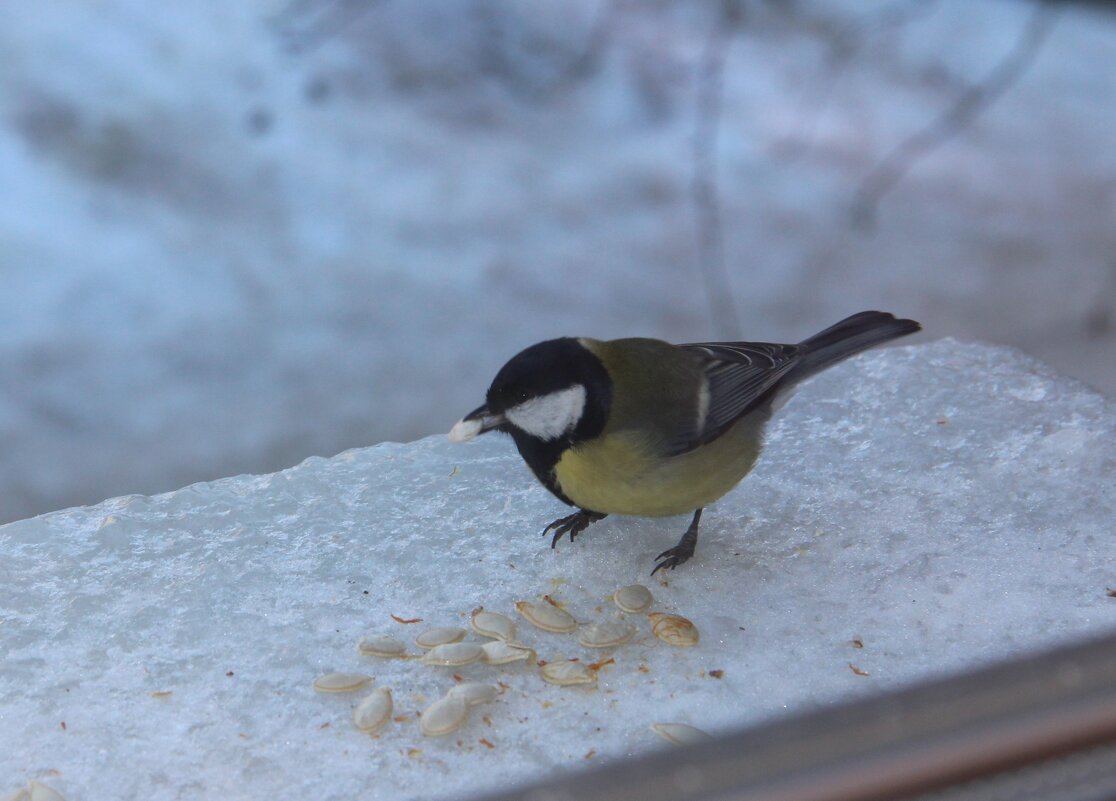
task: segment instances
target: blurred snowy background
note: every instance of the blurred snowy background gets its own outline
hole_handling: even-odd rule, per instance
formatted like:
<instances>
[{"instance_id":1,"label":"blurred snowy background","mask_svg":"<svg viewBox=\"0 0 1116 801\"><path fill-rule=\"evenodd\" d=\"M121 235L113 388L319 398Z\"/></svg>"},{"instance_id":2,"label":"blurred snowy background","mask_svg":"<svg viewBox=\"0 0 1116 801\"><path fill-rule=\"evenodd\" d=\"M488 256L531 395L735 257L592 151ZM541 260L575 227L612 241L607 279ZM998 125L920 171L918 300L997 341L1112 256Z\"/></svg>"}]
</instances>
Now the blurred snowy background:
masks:
<instances>
[{"instance_id":1,"label":"blurred snowy background","mask_svg":"<svg viewBox=\"0 0 1116 801\"><path fill-rule=\"evenodd\" d=\"M494 371L520 347L556 334L653 335L677 341L734 338L796 341L850 313L877 307L922 320L929 334L1012 344L1109 393L1116 395L1116 15L1104 4L1036 4L1022 0L628 2L608 0L410 2L263 0L158 5L132 0L5 3L0 23L0 522L125 493L151 493L229 474L273 471L315 454L441 432L479 402Z\"/></svg>"}]
</instances>

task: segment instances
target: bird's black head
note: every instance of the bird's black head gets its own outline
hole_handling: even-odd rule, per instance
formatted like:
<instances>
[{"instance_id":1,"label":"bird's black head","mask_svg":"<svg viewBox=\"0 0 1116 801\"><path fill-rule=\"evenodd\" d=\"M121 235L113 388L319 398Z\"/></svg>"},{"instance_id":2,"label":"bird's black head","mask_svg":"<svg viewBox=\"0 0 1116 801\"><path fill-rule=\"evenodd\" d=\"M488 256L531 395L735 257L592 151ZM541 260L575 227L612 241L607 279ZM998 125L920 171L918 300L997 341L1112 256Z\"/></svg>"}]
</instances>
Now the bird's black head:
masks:
<instances>
[{"instance_id":1,"label":"bird's black head","mask_svg":"<svg viewBox=\"0 0 1116 801\"><path fill-rule=\"evenodd\" d=\"M572 504L557 482L554 469L566 448L601 435L607 421L612 401L612 382L600 359L576 338L561 338L536 344L519 353L501 368L487 392L486 403L464 417L448 434L451 441L466 441L493 429L511 434L521 455L541 482L564 503Z\"/></svg>"},{"instance_id":2,"label":"bird's black head","mask_svg":"<svg viewBox=\"0 0 1116 801\"><path fill-rule=\"evenodd\" d=\"M498 428L513 434L517 431L546 442L561 440L567 444L596 436L604 429L611 400L611 382L607 372L598 358L576 339L567 337L542 342L525 349L507 362L494 379L486 395L486 407L488 414L505 418Z\"/></svg>"}]
</instances>

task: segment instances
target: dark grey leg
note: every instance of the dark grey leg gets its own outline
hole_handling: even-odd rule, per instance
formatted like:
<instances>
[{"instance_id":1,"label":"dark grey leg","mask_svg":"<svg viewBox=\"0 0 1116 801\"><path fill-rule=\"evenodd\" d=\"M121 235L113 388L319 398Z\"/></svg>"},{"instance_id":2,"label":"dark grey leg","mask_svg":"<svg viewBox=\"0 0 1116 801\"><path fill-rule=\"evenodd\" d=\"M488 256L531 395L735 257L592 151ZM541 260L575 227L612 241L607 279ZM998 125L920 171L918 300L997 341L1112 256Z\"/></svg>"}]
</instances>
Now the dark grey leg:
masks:
<instances>
[{"instance_id":1,"label":"dark grey leg","mask_svg":"<svg viewBox=\"0 0 1116 801\"><path fill-rule=\"evenodd\" d=\"M658 570L666 568L671 570L689 560L694 554L696 548L699 522L704 509L700 508L695 511L690 525L679 541L677 545L663 552L656 557L657 563L652 572L653 576Z\"/></svg>"}]
</instances>

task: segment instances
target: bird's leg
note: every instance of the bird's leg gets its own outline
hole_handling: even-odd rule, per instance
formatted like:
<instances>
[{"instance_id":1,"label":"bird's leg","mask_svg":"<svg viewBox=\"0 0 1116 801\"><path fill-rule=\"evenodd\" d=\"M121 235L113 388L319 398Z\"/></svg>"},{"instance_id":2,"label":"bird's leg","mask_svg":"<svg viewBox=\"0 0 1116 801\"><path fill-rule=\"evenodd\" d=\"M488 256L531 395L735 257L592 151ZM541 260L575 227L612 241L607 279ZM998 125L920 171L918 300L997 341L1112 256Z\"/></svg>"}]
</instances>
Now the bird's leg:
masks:
<instances>
[{"instance_id":1,"label":"bird's leg","mask_svg":"<svg viewBox=\"0 0 1116 801\"><path fill-rule=\"evenodd\" d=\"M568 533L571 542L579 534L592 523L600 520L608 515L581 509L577 512L554 521L545 528L542 532L544 536L553 530L554 534L551 547L554 548L562 537Z\"/></svg>"},{"instance_id":2,"label":"bird's leg","mask_svg":"<svg viewBox=\"0 0 1116 801\"><path fill-rule=\"evenodd\" d=\"M690 525L682 536L677 545L663 552L656 557L657 563L653 570L651 576L661 569L673 569L689 560L694 554L696 548L699 523L703 509L699 508L695 512Z\"/></svg>"}]
</instances>

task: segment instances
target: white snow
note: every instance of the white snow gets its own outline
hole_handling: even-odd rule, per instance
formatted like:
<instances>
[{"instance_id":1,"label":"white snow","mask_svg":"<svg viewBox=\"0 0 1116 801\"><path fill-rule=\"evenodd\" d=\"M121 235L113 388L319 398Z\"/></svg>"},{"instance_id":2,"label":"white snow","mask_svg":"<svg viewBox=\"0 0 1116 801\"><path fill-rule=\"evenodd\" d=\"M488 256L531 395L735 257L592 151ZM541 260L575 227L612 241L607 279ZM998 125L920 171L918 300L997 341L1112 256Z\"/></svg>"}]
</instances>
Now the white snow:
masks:
<instances>
[{"instance_id":1,"label":"white snow","mask_svg":"<svg viewBox=\"0 0 1116 801\"><path fill-rule=\"evenodd\" d=\"M524 9L481 1L377 3L252 0L154 4L141 0L5 3L0 37L0 521L129 492L154 492L217 476L272 469L386 439L408 440L447 429L507 358L530 343L558 335L797 341L850 313L876 307L920 320L930 333L1011 343L1111 392L1116 388L1116 284L1113 280L1116 153L1116 23L1111 13L1066 4L1031 70L964 132L918 163L882 204L874 235L850 228L848 208L862 177L901 141L933 120L1010 51L1032 4L1009 0L888 3L841 0L752 4L727 51L717 157L728 286L741 329L724 331L710 315L697 258L691 184L697 72L718 4L548 0Z\"/></svg>"},{"instance_id":2,"label":"white snow","mask_svg":"<svg viewBox=\"0 0 1116 801\"><path fill-rule=\"evenodd\" d=\"M70 799L439 799L481 793L663 746L648 725L674 721L718 731L1029 651L1114 627L1116 602L1105 594L1113 582L1112 520L1116 518L1116 404L1013 350L947 341L870 353L826 372L803 387L774 420L764 457L743 484L706 512L696 558L660 581L647 579L656 553L674 544L688 520L610 517L553 551L538 533L565 509L534 481L507 438L492 433L462 446L437 437L350 451L270 475L238 476L153 497L131 496L0 526L0 794L38 777ZM529 666L442 668L357 655L358 638L379 632L410 640L426 626L466 626L476 606L514 615L514 602L552 595L583 622L618 619L608 593L634 581L650 585L657 610L681 613L696 622L702 639L694 649L674 649L651 638L642 614L636 641L615 649L596 689L550 687ZM475 709L466 728L443 739L421 737L414 715L454 683L452 675L507 684L497 702ZM326 671L365 671L393 691L400 720L371 738L352 727L350 713L363 694L323 696L310 685ZM520 635L545 659L600 659L570 635L542 633L519 620Z\"/></svg>"}]
</instances>

